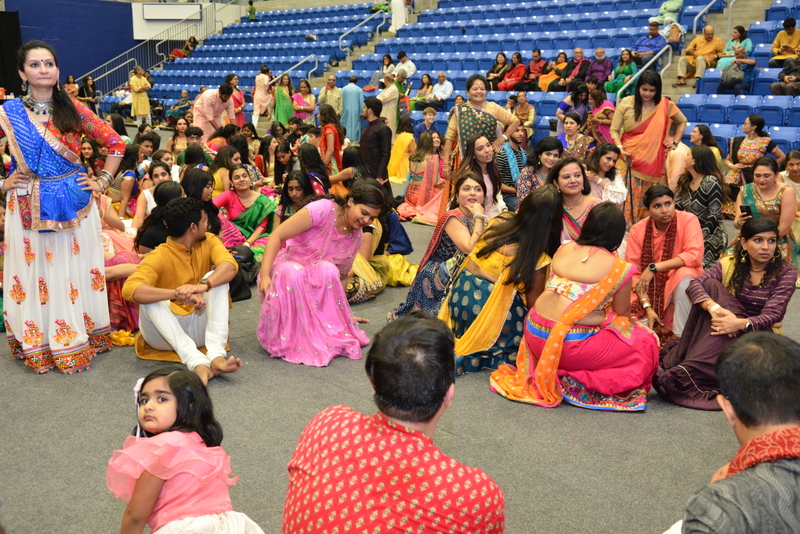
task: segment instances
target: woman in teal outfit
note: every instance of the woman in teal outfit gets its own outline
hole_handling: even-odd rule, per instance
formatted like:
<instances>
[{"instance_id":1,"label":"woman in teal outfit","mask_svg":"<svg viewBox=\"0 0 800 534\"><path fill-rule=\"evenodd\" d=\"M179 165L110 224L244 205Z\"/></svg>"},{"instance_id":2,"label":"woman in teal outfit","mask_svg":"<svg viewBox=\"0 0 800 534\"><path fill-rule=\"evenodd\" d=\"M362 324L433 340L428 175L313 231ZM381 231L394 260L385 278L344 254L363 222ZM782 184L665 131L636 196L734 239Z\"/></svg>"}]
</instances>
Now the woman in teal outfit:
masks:
<instances>
[{"instance_id":1,"label":"woman in teal outfit","mask_svg":"<svg viewBox=\"0 0 800 534\"><path fill-rule=\"evenodd\" d=\"M721 70L731 63L735 58L735 49L739 47L744 47L747 52L747 57L751 56L753 49L753 42L747 37L747 33L743 26L735 26L732 32L732 37L728 42L716 65L716 69Z\"/></svg>"}]
</instances>

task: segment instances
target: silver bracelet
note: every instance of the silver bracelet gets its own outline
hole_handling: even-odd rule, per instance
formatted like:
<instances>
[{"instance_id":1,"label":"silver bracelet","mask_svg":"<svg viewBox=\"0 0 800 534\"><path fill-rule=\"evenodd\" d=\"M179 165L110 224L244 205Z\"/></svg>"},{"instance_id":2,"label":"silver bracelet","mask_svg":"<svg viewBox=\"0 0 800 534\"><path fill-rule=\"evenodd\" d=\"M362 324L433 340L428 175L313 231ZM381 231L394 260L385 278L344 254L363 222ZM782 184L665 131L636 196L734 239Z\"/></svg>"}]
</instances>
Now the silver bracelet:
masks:
<instances>
[{"instance_id":1,"label":"silver bracelet","mask_svg":"<svg viewBox=\"0 0 800 534\"><path fill-rule=\"evenodd\" d=\"M108 170L102 170L97 173L97 181L101 186L103 190L107 189L113 181L113 176Z\"/></svg>"}]
</instances>

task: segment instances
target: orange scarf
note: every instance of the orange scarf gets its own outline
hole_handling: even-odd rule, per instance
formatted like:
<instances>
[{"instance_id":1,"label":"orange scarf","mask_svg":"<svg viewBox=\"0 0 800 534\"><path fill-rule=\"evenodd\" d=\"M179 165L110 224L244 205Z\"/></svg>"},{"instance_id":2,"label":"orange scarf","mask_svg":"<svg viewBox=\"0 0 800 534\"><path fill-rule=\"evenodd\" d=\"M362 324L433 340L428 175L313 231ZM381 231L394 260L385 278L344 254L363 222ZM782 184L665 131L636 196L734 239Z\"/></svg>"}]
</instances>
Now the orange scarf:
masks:
<instances>
[{"instance_id":1,"label":"orange scarf","mask_svg":"<svg viewBox=\"0 0 800 534\"><path fill-rule=\"evenodd\" d=\"M598 302L602 302L611 294L615 293L627 278L633 266L619 257L610 271L596 286L570 305L562 314L551 331L540 356L528 352L526 343L521 343L517 359L517 369L504 364L491 374L490 381L491 389L510 400L547 407L557 407L562 401L560 381L557 375L565 338L572 327L595 310ZM604 325L613 316L612 323L627 331L630 327L629 318L615 315L609 309Z\"/></svg>"}]
</instances>

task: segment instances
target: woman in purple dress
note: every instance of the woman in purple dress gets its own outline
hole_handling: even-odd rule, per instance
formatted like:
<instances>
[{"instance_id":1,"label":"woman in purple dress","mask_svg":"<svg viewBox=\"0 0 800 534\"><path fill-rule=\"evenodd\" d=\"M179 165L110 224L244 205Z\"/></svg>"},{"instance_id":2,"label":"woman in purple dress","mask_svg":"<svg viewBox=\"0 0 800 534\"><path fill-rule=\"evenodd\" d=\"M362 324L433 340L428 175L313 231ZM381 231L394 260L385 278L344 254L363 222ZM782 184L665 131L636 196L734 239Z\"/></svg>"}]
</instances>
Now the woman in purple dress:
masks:
<instances>
[{"instance_id":1,"label":"woman in purple dress","mask_svg":"<svg viewBox=\"0 0 800 534\"><path fill-rule=\"evenodd\" d=\"M336 356L344 355L352 359L361 359L361 347L369 344L368 338L358 327L351 313L344 290L343 283L350 273L354 259L361 246L362 230L381 214L385 206L382 192L372 185L358 185L345 197L328 197L309 203L280 225L267 242L260 273L259 286L262 308L257 337L271 357L279 357L287 361L320 367L325 366Z\"/></svg>"},{"instance_id":2,"label":"woman in purple dress","mask_svg":"<svg viewBox=\"0 0 800 534\"><path fill-rule=\"evenodd\" d=\"M719 354L745 332L774 330L779 327L795 289L796 271L790 263L784 261L778 246L778 226L773 220L765 217L753 217L742 225L740 238L736 243L733 256L723 258L711 268L690 282L687 293L693 305L681 338L668 343L661 351L661 369L652 383L661 397L684 407L707 410L720 410L716 400L719 390L715 367Z\"/></svg>"}]
</instances>

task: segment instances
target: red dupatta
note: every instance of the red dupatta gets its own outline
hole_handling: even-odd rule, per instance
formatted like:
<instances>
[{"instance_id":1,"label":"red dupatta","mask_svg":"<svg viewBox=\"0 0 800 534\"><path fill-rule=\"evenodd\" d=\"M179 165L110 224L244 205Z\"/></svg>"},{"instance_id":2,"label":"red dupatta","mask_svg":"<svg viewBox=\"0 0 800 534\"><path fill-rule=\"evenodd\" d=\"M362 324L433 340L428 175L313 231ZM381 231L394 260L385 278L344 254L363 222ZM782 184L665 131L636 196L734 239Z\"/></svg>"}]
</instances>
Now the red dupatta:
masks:
<instances>
[{"instance_id":1,"label":"red dupatta","mask_svg":"<svg viewBox=\"0 0 800 534\"><path fill-rule=\"evenodd\" d=\"M662 98L655 111L645 120L630 132L623 133L621 139L626 151L632 155L632 171L637 178L654 183L659 183L663 180L666 156L663 141L667 135L669 127L669 99Z\"/></svg>"},{"instance_id":2,"label":"red dupatta","mask_svg":"<svg viewBox=\"0 0 800 534\"><path fill-rule=\"evenodd\" d=\"M795 459L800 458L800 428L791 428L759 436L749 441L739 450L730 464L726 478L759 464L772 462L782 459Z\"/></svg>"}]
</instances>

